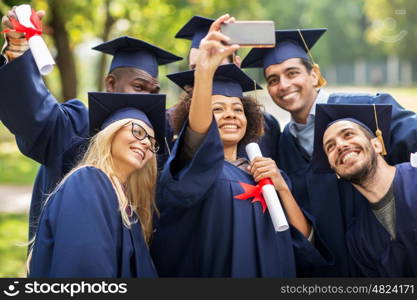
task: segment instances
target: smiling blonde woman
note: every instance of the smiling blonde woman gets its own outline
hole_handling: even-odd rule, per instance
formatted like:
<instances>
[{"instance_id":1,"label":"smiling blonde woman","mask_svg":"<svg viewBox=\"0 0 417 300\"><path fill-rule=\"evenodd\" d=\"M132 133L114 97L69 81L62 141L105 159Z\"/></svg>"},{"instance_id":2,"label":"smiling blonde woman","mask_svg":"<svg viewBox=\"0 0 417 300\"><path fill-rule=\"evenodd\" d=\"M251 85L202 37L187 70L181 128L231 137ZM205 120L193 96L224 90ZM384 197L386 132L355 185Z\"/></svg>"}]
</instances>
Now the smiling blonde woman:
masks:
<instances>
[{"instance_id":1,"label":"smiling blonde woman","mask_svg":"<svg viewBox=\"0 0 417 300\"><path fill-rule=\"evenodd\" d=\"M148 251L148 244L152 236L153 218L156 211L155 204L155 188L157 175L156 160L159 144L163 140L165 125L165 97L161 95L148 95L93 93L90 97L90 120L91 132L99 131L93 137L84 156L79 163L57 186L44 207L29 260L30 270L29 277L156 277L157 274Z\"/></svg>"}]
</instances>

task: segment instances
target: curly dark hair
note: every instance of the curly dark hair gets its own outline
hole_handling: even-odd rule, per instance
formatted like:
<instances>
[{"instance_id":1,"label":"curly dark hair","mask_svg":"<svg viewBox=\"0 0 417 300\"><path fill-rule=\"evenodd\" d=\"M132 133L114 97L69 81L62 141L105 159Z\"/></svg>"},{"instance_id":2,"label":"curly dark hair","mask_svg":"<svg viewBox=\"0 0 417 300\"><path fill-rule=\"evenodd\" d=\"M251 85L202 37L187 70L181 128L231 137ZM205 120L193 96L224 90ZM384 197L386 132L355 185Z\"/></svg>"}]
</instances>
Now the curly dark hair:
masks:
<instances>
[{"instance_id":1,"label":"curly dark hair","mask_svg":"<svg viewBox=\"0 0 417 300\"><path fill-rule=\"evenodd\" d=\"M251 142L256 142L263 136L264 132L264 119L262 111L263 106L257 103L256 99L252 97L248 96L244 96L241 100L243 105L244 111L247 121L247 126L245 134L241 141L240 140L239 145L245 145ZM180 100L173 108L170 114L169 120L172 130L173 128L174 135L178 135L188 117L191 103L193 89L190 86L185 88L186 91L180 96Z\"/></svg>"}]
</instances>

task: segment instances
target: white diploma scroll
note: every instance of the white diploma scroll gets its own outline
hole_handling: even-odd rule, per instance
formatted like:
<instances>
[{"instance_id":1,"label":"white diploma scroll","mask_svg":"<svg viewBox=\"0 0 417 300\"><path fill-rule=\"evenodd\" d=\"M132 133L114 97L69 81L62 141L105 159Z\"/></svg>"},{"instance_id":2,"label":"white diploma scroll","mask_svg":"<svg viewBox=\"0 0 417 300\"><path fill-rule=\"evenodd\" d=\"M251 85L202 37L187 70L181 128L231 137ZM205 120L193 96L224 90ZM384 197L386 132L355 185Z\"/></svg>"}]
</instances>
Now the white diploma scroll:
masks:
<instances>
[{"instance_id":1,"label":"white diploma scroll","mask_svg":"<svg viewBox=\"0 0 417 300\"><path fill-rule=\"evenodd\" d=\"M262 187L262 194L264 198L276 232L281 232L287 230L289 226L282 208L281 203L278 196L274 186L271 184L267 184ZM255 157L263 157L259 147L257 143L249 143L246 147L246 151L251 162Z\"/></svg>"},{"instance_id":2,"label":"white diploma scroll","mask_svg":"<svg viewBox=\"0 0 417 300\"><path fill-rule=\"evenodd\" d=\"M49 50L42 37L38 35L35 35L28 40L28 43L35 61L39 70L42 75L48 75L52 70L55 62ZM20 24L26 27L30 27L36 29L32 23L30 19L32 12L30 5L24 4L16 7L15 12L18 20Z\"/></svg>"}]
</instances>

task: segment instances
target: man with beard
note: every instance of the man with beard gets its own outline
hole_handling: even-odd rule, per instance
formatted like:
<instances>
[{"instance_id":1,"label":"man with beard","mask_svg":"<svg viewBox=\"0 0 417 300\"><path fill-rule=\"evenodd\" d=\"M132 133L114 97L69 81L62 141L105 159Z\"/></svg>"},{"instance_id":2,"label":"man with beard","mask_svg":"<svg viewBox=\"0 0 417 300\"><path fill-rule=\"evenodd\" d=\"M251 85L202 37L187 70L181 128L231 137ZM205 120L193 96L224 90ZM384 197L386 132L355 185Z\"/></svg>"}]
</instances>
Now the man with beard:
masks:
<instances>
[{"instance_id":1,"label":"man with beard","mask_svg":"<svg viewBox=\"0 0 417 300\"><path fill-rule=\"evenodd\" d=\"M346 231L351 220L364 205L363 196L345 180L338 180L334 174L324 173L316 173L317 165L314 158L316 155L313 151L315 126L316 104L324 103L333 104L385 104L392 105L392 122L390 130L386 131L390 138L391 151L387 157L388 162L392 164L400 163L409 159L410 152L417 151L417 118L415 113L405 110L388 94L367 95L363 94L328 94L321 88L325 83L318 66L311 58L310 50L327 29L298 29L294 30L276 30L276 47L266 49L252 49L242 62L242 67L263 68L269 94L276 104L291 114L291 120L281 134L279 152L279 167L288 174L293 185L293 193L300 206L311 213L317 221L317 228L335 257L335 266L319 269L312 269L306 276L312 277L361 276L361 271L356 267L349 255L345 239Z\"/></svg>"},{"instance_id":2,"label":"man with beard","mask_svg":"<svg viewBox=\"0 0 417 300\"><path fill-rule=\"evenodd\" d=\"M365 276L374 277L417 277L417 169L412 167L410 163L404 163L393 166L388 164L383 157L385 150L384 142L379 133L389 129L391 110L390 106L354 105L317 105L317 117L315 152L321 156L320 164L324 169L330 167L341 178L351 182L356 189L367 199L366 208L361 210L348 228L347 241L349 251L356 264Z\"/></svg>"}]
</instances>

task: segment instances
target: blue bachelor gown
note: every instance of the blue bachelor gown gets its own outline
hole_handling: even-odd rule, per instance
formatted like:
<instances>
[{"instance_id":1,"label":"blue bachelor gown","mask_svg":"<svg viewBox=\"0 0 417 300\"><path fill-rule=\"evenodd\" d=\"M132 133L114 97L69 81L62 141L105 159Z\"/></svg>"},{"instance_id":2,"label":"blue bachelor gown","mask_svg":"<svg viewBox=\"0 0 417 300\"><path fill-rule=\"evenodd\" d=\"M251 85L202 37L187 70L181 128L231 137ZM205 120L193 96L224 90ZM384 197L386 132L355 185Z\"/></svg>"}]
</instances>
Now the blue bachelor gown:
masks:
<instances>
[{"instance_id":1,"label":"blue bachelor gown","mask_svg":"<svg viewBox=\"0 0 417 300\"><path fill-rule=\"evenodd\" d=\"M367 208L361 211L358 217L354 219L347 233L347 241L350 252L355 262L365 276L374 277L417 277L417 169L410 166L410 163L396 164L396 171L393 184L394 189L396 220L395 229L396 235L396 239L392 240L389 234L376 218L367 201Z\"/></svg>"},{"instance_id":2,"label":"blue bachelor gown","mask_svg":"<svg viewBox=\"0 0 417 300\"><path fill-rule=\"evenodd\" d=\"M213 121L208 133L191 161L184 167L178 166L178 157L182 142L183 134L181 134L161 175L158 190L157 204L161 214L151 247L151 253L160 276L179 277L294 277L296 273L295 254L303 257L307 262L301 262L297 267L309 267L310 263L315 264L327 263L318 251L295 228L282 232L275 233L269 213L263 213L260 203L252 204L250 200L238 200L233 197L244 192L239 182L255 185L251 175L224 160L223 148L215 121Z\"/></svg>"},{"instance_id":3,"label":"blue bachelor gown","mask_svg":"<svg viewBox=\"0 0 417 300\"><path fill-rule=\"evenodd\" d=\"M266 112L263 112L264 122L264 134L259 141L258 144L260 148L261 152L264 157L268 157L273 159L277 161L279 149L279 140L281 133L279 122L270 114ZM245 145L241 145L238 150L238 157L243 157L247 158L248 157L245 149Z\"/></svg>"},{"instance_id":4,"label":"blue bachelor gown","mask_svg":"<svg viewBox=\"0 0 417 300\"><path fill-rule=\"evenodd\" d=\"M130 229L126 228L122 222L117 196L108 177L101 170L91 167L84 167L72 174L48 201L42 212L33 250L32 259L30 265L30 277L153 277L157 276L148 248L145 242L139 222L132 224Z\"/></svg>"},{"instance_id":5,"label":"blue bachelor gown","mask_svg":"<svg viewBox=\"0 0 417 300\"><path fill-rule=\"evenodd\" d=\"M0 104L0 119L16 138L17 144L22 153L38 162L42 165L37 175L34 186L30 211L30 238L37 229L33 224L37 222L43 202L47 195L56 185L66 172L70 170L75 161L73 154L77 152L77 148L87 139L89 131L88 111L81 101L74 99L61 104L54 98L46 87L37 68L30 49L20 57L5 65L0 68L0 85L2 92Z\"/></svg>"},{"instance_id":6,"label":"blue bachelor gown","mask_svg":"<svg viewBox=\"0 0 417 300\"><path fill-rule=\"evenodd\" d=\"M82 156L86 148L89 136L89 125L88 108L79 100L73 99L61 104L57 101L46 87L37 68L30 49L20 57L0 67L0 88L2 92L0 103L0 119L4 124L15 136L20 151L25 155L40 163L41 165L35 180L32 196L29 221L30 222L29 237L33 237L39 217L43 201L61 179L77 162ZM158 163L163 163L164 157L158 157ZM169 127L166 132L171 132Z\"/></svg>"},{"instance_id":7,"label":"blue bachelor gown","mask_svg":"<svg viewBox=\"0 0 417 300\"><path fill-rule=\"evenodd\" d=\"M301 207L309 212L316 221L316 225L324 242L330 249L335 259L335 265L331 267L317 268L310 273L305 275L314 277L359 276L363 275L355 265L349 254L345 239L348 226L356 214L365 208L366 200L351 184L343 180L338 180L334 174L318 174L314 172L314 168L308 156L289 131L287 125L280 137L280 150L279 165L287 174L290 178L292 183L294 196ZM417 118L415 113L403 109L390 95L384 94L373 95L347 94L332 94L328 100L328 104L392 104L391 139L387 159L390 164L400 163L409 160L410 152L417 151Z\"/></svg>"}]
</instances>

